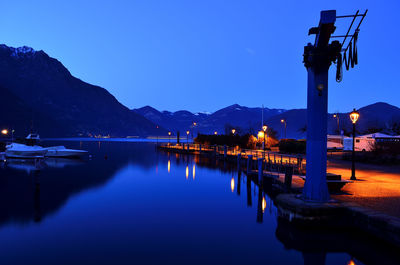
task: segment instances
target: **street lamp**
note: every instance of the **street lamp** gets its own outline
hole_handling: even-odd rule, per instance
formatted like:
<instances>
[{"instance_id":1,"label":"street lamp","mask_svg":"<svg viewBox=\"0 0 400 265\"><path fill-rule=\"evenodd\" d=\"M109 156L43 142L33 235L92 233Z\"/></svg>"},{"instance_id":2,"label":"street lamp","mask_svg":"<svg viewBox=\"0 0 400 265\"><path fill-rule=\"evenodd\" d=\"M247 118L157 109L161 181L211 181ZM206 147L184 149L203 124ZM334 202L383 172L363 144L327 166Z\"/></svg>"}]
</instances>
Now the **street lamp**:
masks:
<instances>
[{"instance_id":1,"label":"street lamp","mask_svg":"<svg viewBox=\"0 0 400 265\"><path fill-rule=\"evenodd\" d=\"M355 173L355 139L356 127L356 123L358 120L360 115L359 112L356 111L356 109L352 109L354 110L350 113L350 118L352 122L353 126L353 135L352 152L352 174L350 180L356 180Z\"/></svg>"},{"instance_id":2,"label":"street lamp","mask_svg":"<svg viewBox=\"0 0 400 265\"><path fill-rule=\"evenodd\" d=\"M338 114L334 114L333 117L336 118L337 122L337 126L338 134L340 134L339 118L339 114L337 113Z\"/></svg>"},{"instance_id":3,"label":"street lamp","mask_svg":"<svg viewBox=\"0 0 400 265\"><path fill-rule=\"evenodd\" d=\"M8 130L6 129L4 129L0 132L4 135L7 135L8 134Z\"/></svg>"},{"instance_id":4,"label":"street lamp","mask_svg":"<svg viewBox=\"0 0 400 265\"><path fill-rule=\"evenodd\" d=\"M265 150L266 146L265 136L266 134L267 126L265 125L263 125L262 128L264 132L263 139L264 137L263 146L263 150Z\"/></svg>"},{"instance_id":5,"label":"street lamp","mask_svg":"<svg viewBox=\"0 0 400 265\"><path fill-rule=\"evenodd\" d=\"M157 146L158 144L158 130L159 126L157 124L156 128L157 130L156 134L157 132Z\"/></svg>"},{"instance_id":6,"label":"street lamp","mask_svg":"<svg viewBox=\"0 0 400 265\"><path fill-rule=\"evenodd\" d=\"M286 140L286 130L287 124L285 119L281 119L281 123L285 124L284 125L285 130L285 134L284 135Z\"/></svg>"},{"instance_id":7,"label":"street lamp","mask_svg":"<svg viewBox=\"0 0 400 265\"><path fill-rule=\"evenodd\" d=\"M217 135L218 134L216 130L214 133L214 135Z\"/></svg>"},{"instance_id":8,"label":"street lamp","mask_svg":"<svg viewBox=\"0 0 400 265\"><path fill-rule=\"evenodd\" d=\"M169 130L168 135L169 137L168 140L169 138L168 145L170 145L170 140L171 132Z\"/></svg>"},{"instance_id":9,"label":"street lamp","mask_svg":"<svg viewBox=\"0 0 400 265\"><path fill-rule=\"evenodd\" d=\"M187 137L187 145L188 143L188 139L190 131L188 131L190 130L186 131Z\"/></svg>"},{"instance_id":10,"label":"street lamp","mask_svg":"<svg viewBox=\"0 0 400 265\"><path fill-rule=\"evenodd\" d=\"M236 131L237 130L233 129L231 130L231 131L234 136Z\"/></svg>"}]
</instances>

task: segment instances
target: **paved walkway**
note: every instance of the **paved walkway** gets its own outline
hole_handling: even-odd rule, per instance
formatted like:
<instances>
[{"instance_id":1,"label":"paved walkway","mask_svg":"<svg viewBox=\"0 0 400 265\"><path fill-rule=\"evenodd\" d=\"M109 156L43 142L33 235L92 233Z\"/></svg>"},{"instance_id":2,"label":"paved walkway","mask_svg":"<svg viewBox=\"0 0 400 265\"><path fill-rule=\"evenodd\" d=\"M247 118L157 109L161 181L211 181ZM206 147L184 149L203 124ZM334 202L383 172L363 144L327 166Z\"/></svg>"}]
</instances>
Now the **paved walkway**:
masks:
<instances>
[{"instance_id":1,"label":"paved walkway","mask_svg":"<svg viewBox=\"0 0 400 265\"><path fill-rule=\"evenodd\" d=\"M358 180L348 184L342 189L343 194L332 196L333 198L349 202L353 202L365 207L381 212L398 217L400 217L400 166L388 166L356 163L356 176ZM342 175L342 179L349 179L351 175L351 162L339 160L330 160L328 163L328 172L334 173Z\"/></svg>"}]
</instances>

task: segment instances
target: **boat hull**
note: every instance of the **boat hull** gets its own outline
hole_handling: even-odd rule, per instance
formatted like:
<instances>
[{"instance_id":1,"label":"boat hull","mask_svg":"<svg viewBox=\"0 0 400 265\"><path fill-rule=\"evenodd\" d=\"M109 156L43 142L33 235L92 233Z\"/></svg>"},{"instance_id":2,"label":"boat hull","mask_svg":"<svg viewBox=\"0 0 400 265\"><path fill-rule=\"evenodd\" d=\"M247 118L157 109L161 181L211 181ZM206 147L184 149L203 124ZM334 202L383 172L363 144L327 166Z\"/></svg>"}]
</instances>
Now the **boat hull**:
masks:
<instances>
[{"instance_id":1,"label":"boat hull","mask_svg":"<svg viewBox=\"0 0 400 265\"><path fill-rule=\"evenodd\" d=\"M28 151L10 150L6 150L5 154L6 158L33 158L31 159L40 158L44 158L44 157L47 152L47 150L33 151Z\"/></svg>"}]
</instances>

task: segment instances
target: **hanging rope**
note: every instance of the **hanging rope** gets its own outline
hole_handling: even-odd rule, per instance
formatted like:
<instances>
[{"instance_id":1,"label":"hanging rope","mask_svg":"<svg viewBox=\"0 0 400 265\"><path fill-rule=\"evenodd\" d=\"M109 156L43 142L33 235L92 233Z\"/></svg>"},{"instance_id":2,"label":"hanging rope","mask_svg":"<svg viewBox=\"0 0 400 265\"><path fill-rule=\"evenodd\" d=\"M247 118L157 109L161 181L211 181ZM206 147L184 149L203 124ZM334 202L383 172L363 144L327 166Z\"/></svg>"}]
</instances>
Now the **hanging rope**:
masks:
<instances>
[{"instance_id":1,"label":"hanging rope","mask_svg":"<svg viewBox=\"0 0 400 265\"><path fill-rule=\"evenodd\" d=\"M342 59L342 55L340 52L337 57L337 61L336 66L337 67L336 72L336 80L337 82L341 82L343 78L343 72Z\"/></svg>"},{"instance_id":2,"label":"hanging rope","mask_svg":"<svg viewBox=\"0 0 400 265\"><path fill-rule=\"evenodd\" d=\"M357 30L354 34L353 40L349 43L348 48L349 46L349 53L347 58L347 51L344 52L344 60L346 68L348 71L351 65L351 68L355 68L353 67L358 64L358 57L357 46L358 32Z\"/></svg>"}]
</instances>

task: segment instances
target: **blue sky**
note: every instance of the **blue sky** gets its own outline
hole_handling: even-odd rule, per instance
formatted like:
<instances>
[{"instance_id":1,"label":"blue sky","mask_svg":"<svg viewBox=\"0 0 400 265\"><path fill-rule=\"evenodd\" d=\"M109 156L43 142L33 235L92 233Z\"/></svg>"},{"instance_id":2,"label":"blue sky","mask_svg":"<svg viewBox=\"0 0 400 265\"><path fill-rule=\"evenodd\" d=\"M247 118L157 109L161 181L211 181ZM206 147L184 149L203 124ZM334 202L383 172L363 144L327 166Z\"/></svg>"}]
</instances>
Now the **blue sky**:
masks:
<instances>
[{"instance_id":1,"label":"blue sky","mask_svg":"<svg viewBox=\"0 0 400 265\"><path fill-rule=\"evenodd\" d=\"M236 103L252 107L264 105L270 108L302 108L306 106L306 71L302 63L303 46L313 41L313 37L307 36L308 29L318 24L320 10L336 9L339 16L368 8L369 12L361 27L358 45L359 65L344 74L343 83L337 83L334 79L335 66L331 67L329 89L329 111L346 111L382 100L400 107L399 87L398 83L400 55L398 49L400 24L397 13L400 9L400 1L234 1L211 0L195 1L154 0L138 1L88 1L71 0L67 1L37 0L33 1L5 1L0 6L0 42L13 47L26 45L45 52L61 61L75 76L85 81L106 88L122 103L131 108L150 105L162 110L212 111ZM345 33L350 19L337 21L337 34Z\"/></svg>"}]
</instances>

